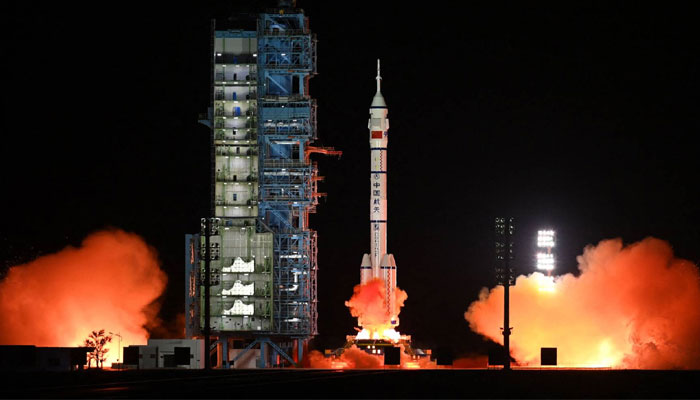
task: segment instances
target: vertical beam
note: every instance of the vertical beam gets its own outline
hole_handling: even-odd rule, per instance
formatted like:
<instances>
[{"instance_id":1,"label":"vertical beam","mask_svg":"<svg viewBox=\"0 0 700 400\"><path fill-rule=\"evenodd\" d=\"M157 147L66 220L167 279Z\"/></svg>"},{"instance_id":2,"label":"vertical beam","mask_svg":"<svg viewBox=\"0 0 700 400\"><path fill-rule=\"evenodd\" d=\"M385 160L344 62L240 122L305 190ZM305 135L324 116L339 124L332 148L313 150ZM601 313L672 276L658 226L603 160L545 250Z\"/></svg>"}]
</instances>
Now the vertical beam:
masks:
<instances>
[{"instance_id":1,"label":"vertical beam","mask_svg":"<svg viewBox=\"0 0 700 400\"><path fill-rule=\"evenodd\" d=\"M199 317L198 313L194 312L194 317L190 317L190 310L196 310L197 298L199 298L199 292L191 293L190 286L192 277L201 276L201 265L199 261L199 257L194 254L200 255L199 250L194 244L199 241L199 236L195 235L185 234L185 241L185 315L186 321L185 338L192 339L196 331L195 327L200 325L194 322Z\"/></svg>"},{"instance_id":2,"label":"vertical beam","mask_svg":"<svg viewBox=\"0 0 700 400\"><path fill-rule=\"evenodd\" d=\"M260 363L260 368L265 368L267 367L266 358L266 344L268 344L264 341L260 341L260 359L259 365Z\"/></svg>"},{"instance_id":3,"label":"vertical beam","mask_svg":"<svg viewBox=\"0 0 700 400\"><path fill-rule=\"evenodd\" d=\"M301 365L303 358L303 352L304 340L300 338L298 338L297 341L297 364Z\"/></svg>"},{"instance_id":4,"label":"vertical beam","mask_svg":"<svg viewBox=\"0 0 700 400\"><path fill-rule=\"evenodd\" d=\"M510 300L509 289L511 285L512 277L510 262L512 255L512 247L511 228L512 218L505 218L505 224L504 237L505 249L504 266L505 272L504 283L504 323L503 327L504 343L504 370L511 370L510 353L510 342L511 328L509 324L509 319L510 307L509 302Z\"/></svg>"},{"instance_id":5,"label":"vertical beam","mask_svg":"<svg viewBox=\"0 0 700 400\"><path fill-rule=\"evenodd\" d=\"M207 217L205 224L205 260L204 283L204 337L206 353L205 364L205 369L207 370L211 369L211 358L210 343L211 339L210 318L210 270L211 272L210 263L211 256L210 253L210 242L211 218Z\"/></svg>"},{"instance_id":6,"label":"vertical beam","mask_svg":"<svg viewBox=\"0 0 700 400\"><path fill-rule=\"evenodd\" d=\"M229 354L228 345L229 337L225 336L219 340L223 341L222 342L222 368L227 369L229 368Z\"/></svg>"},{"instance_id":7,"label":"vertical beam","mask_svg":"<svg viewBox=\"0 0 700 400\"><path fill-rule=\"evenodd\" d=\"M210 250L211 219L214 214L215 190L215 170L214 137L214 129L210 129L208 140L210 154L209 157L209 191L209 206L207 212L205 226L205 274L204 288L205 292L204 299L204 314L205 322L204 326L205 354L205 369L210 371L211 367L210 338L211 333L210 324L210 261L211 257ZM213 18L210 23L210 106L213 110L214 98L214 68L215 58L214 54L215 40L215 21ZM213 126L213 111L211 114L211 126Z\"/></svg>"},{"instance_id":8,"label":"vertical beam","mask_svg":"<svg viewBox=\"0 0 700 400\"><path fill-rule=\"evenodd\" d=\"M504 339L504 370L511 370L510 355L510 343L509 338L511 333L511 329L509 326L509 289L510 285L508 281L504 283L504 327L503 331ZM506 270L508 267L508 262L506 256Z\"/></svg>"},{"instance_id":9,"label":"vertical beam","mask_svg":"<svg viewBox=\"0 0 700 400\"><path fill-rule=\"evenodd\" d=\"M502 333L504 337L504 345L503 364L504 370L510 370L510 343L511 327L509 326L510 300L509 288L514 284L514 280L511 262L513 258L513 251L512 234L514 230L513 217L497 217L495 226L496 240L496 267L497 285L504 285L504 315Z\"/></svg>"}]
</instances>

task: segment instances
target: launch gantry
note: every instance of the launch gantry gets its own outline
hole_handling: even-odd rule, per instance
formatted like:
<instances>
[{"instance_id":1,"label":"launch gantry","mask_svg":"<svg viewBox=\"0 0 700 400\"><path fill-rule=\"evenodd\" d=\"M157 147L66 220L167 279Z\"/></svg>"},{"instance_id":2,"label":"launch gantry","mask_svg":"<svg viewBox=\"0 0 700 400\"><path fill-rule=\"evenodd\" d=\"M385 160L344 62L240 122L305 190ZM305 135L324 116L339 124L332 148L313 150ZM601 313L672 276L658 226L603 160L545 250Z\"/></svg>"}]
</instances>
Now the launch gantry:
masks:
<instances>
[{"instance_id":1,"label":"launch gantry","mask_svg":"<svg viewBox=\"0 0 700 400\"><path fill-rule=\"evenodd\" d=\"M228 348L238 342L247 344L231 354L235 363L251 349L260 348L258 366L263 367L286 360L293 364L302 361L304 344L317 333L317 233L310 228L308 215L316 210L319 180L317 164L308 156L319 149L310 145L317 139L316 102L309 94L309 81L316 73L316 40L309 28L309 22L302 10L286 6L258 15L256 31L232 30L213 30L213 108L206 123L213 129L215 168L213 175L214 221L216 229L211 231L211 317L212 335L217 337L223 355L222 366L228 366ZM194 283L188 284L188 336L197 336L204 325L203 292L197 290L197 265L205 264L188 254L189 279ZM204 255L203 251L194 251L205 242L188 234L187 245L193 255ZM324 147L326 153L340 153ZM268 344L271 348L270 354L265 354Z\"/></svg>"}]
</instances>

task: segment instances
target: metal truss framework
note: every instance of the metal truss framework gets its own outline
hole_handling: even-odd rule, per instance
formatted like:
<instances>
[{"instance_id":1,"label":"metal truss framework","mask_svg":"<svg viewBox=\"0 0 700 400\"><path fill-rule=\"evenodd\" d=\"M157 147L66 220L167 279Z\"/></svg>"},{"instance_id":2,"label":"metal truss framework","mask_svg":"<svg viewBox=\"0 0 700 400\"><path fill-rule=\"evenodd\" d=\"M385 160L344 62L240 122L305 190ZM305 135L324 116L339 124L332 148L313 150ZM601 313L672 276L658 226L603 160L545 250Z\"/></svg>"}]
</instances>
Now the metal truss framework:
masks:
<instances>
[{"instance_id":1,"label":"metal truss framework","mask_svg":"<svg viewBox=\"0 0 700 400\"><path fill-rule=\"evenodd\" d=\"M315 211L316 167L305 155L305 150L316 137L316 106L308 91L308 81L315 73L315 42L308 28L308 21L302 13L268 14L261 15L258 21L258 126L260 151L259 228L274 232L273 253L273 332L306 340L317 333L316 290L316 233L308 227L308 213Z\"/></svg>"},{"instance_id":2,"label":"metal truss framework","mask_svg":"<svg viewBox=\"0 0 700 400\"><path fill-rule=\"evenodd\" d=\"M229 368L229 347L241 340L249 344L230 361L236 362L248 351L259 345L260 355L257 366L264 367L286 361L295 364L301 361L306 342L317 334L317 233L309 227L309 214L315 213L319 195L316 184L323 178L318 175L317 164L309 159L312 153L340 155L340 151L311 145L316 138L316 103L309 94L309 81L316 73L316 40L309 30L309 22L300 9L272 10L258 16L257 31L211 31L218 38L232 38L257 39L257 53L235 55L224 51L214 53L214 65L219 66L212 73L212 106L200 121L212 130L211 160L237 157L252 159L257 168L229 170L228 164L212 166L212 214L220 218L212 218L212 228L221 225L222 229L254 228L256 234L272 234L271 286L256 291L270 307L254 311L254 315L272 320L268 328L253 330L212 329L212 341L208 350L218 352L221 367ZM206 256L201 238L220 234L203 229L200 235L188 235L185 242L188 247L186 266L188 277L187 289L188 337L201 333L200 297L193 288L201 286L207 277L196 273L196 267ZM216 193L214 185L251 185L251 192L231 198L229 192ZM214 285L220 285L218 248L213 250L210 260L215 266L208 279ZM253 209L248 216L227 215L223 208Z\"/></svg>"}]
</instances>

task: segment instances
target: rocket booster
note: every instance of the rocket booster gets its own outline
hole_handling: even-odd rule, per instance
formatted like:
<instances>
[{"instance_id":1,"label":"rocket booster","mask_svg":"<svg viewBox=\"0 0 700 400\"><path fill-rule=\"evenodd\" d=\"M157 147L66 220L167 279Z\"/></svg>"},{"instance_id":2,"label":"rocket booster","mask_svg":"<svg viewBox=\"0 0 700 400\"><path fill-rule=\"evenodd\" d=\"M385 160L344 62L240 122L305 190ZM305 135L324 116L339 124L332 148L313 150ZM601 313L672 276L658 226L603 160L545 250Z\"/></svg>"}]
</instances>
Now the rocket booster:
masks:
<instances>
[{"instance_id":1,"label":"rocket booster","mask_svg":"<svg viewBox=\"0 0 700 400\"><path fill-rule=\"evenodd\" d=\"M398 326L399 322L395 298L397 269L393 254L388 254L387 245L387 228L388 224L387 211L387 181L388 131L389 127L388 110L381 91L380 61L377 59L377 74L376 78L377 90L370 107L368 125L369 133L370 155L370 253L363 256L360 269L362 285L375 278L381 278L385 284L385 301L387 316L392 326ZM362 321L358 321L361 326Z\"/></svg>"}]
</instances>

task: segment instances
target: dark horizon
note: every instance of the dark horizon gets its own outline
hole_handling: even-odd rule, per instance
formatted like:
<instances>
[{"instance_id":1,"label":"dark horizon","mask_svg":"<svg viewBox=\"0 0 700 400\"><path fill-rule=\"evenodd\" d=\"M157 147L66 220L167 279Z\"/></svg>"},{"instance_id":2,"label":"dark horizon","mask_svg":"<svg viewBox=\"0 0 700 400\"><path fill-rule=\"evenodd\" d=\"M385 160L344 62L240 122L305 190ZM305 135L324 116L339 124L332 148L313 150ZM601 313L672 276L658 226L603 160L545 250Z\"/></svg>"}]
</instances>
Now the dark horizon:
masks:
<instances>
[{"instance_id":1,"label":"dark horizon","mask_svg":"<svg viewBox=\"0 0 700 400\"><path fill-rule=\"evenodd\" d=\"M576 258L586 245L620 236L628 244L652 236L669 241L677 256L699 264L698 155L693 134L698 132L698 32L689 7L652 7L623 3L557 4L485 3L457 6L446 2L419 9L356 1L342 10L322 2L298 1L318 39L318 76L311 80L311 95L318 100L318 144L344 151L341 159L316 155L324 181L319 189L327 194L310 223L319 234L319 336L313 343L318 348L339 347L356 323L343 304L359 281L359 263L369 244L367 213L367 110L374 92L375 59L382 58L382 87L391 120L389 163L389 249L398 264L398 286L409 293L398 330L411 335L420 347L450 347L460 354L483 353L487 344L470 330L462 315L482 287L493 287L493 218L500 215L516 217L516 272L533 272L535 232L541 227L557 230L557 273L576 273ZM6 110L2 159L6 213L0 233L4 274L9 267L78 243L91 232L111 226L139 234L156 249L169 280L160 316L169 321L184 311L184 234L197 232L207 208L208 129L196 123L209 104L209 23L215 17L219 26L236 26L225 18L262 9L276 2L244 2L185 8L142 5L137 9L115 7L106 12L66 5L7 5L5 33L9 69L3 93Z\"/></svg>"}]
</instances>

